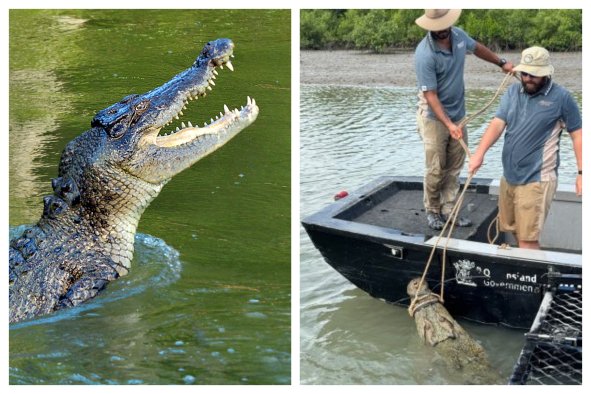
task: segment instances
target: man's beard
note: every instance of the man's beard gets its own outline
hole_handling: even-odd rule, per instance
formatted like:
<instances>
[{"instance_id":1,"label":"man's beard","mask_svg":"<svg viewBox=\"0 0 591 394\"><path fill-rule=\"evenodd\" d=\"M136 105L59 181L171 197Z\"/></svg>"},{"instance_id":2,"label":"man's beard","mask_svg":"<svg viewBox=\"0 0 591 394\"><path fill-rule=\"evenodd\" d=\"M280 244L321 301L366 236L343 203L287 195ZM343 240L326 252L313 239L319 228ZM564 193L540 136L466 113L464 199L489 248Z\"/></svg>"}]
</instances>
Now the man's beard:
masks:
<instances>
[{"instance_id":1,"label":"man's beard","mask_svg":"<svg viewBox=\"0 0 591 394\"><path fill-rule=\"evenodd\" d=\"M523 80L521 81L523 89L530 95L532 95L536 94L545 86L547 82L547 78L545 77L544 77L537 83L530 79L527 83Z\"/></svg>"},{"instance_id":2,"label":"man's beard","mask_svg":"<svg viewBox=\"0 0 591 394\"><path fill-rule=\"evenodd\" d=\"M434 39L435 38L437 40L444 40L448 38L450 36L451 32L451 27L447 29L440 31L432 31L431 33Z\"/></svg>"}]
</instances>

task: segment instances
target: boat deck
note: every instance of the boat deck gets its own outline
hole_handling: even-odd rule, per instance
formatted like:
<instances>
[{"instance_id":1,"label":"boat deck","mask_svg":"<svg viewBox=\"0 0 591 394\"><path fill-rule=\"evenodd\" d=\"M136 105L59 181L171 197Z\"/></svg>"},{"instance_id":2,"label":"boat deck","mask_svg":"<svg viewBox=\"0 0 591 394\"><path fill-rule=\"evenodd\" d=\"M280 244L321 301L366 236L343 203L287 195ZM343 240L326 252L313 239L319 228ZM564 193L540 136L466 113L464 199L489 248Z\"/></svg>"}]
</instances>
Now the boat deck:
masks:
<instances>
[{"instance_id":1,"label":"boat deck","mask_svg":"<svg viewBox=\"0 0 591 394\"><path fill-rule=\"evenodd\" d=\"M439 235L439 231L431 230L427 225L426 213L423 204L423 189L406 188L402 185L394 183L378 192L368 196L338 215L338 218L355 222L397 229L404 229L404 234L423 234L430 237ZM485 241L489 224L496 217L498 198L494 195L468 190L465 194L463 205L460 211L460 215L468 218L473 222L472 226L463 228L455 227L453 234L453 238L468 240Z\"/></svg>"}]
</instances>

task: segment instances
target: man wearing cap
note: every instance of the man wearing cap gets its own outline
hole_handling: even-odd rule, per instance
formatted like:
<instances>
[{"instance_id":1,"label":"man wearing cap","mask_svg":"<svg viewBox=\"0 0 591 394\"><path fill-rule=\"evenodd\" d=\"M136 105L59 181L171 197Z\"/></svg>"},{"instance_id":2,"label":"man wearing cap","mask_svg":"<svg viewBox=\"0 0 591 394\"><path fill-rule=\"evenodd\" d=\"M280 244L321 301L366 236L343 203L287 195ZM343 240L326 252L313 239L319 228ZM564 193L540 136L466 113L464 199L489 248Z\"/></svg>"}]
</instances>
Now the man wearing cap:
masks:
<instances>
[{"instance_id":1,"label":"man wearing cap","mask_svg":"<svg viewBox=\"0 0 591 394\"><path fill-rule=\"evenodd\" d=\"M418 130L424 143L425 152L424 203L429 227L435 230L441 230L447 217L453 208L459 189L458 177L464 164L465 153L458 140L462 138L467 141L466 130L461 129L458 124L465 116L464 81L464 66L466 54L473 53L479 58L501 67L504 72L511 72L513 65L470 37L462 30L452 25L459 19L462 10L442 9L426 9L424 15L416 20L417 25L428 31L427 35L417 46L415 54L415 62L419 94L417 121ZM455 223L459 226L471 226L470 220L459 216Z\"/></svg>"},{"instance_id":2,"label":"man wearing cap","mask_svg":"<svg viewBox=\"0 0 591 394\"><path fill-rule=\"evenodd\" d=\"M501 231L513 232L521 248L539 249L539 237L557 186L557 172L559 165L559 146L561 134L564 128L570 135L578 168L575 189L578 195L582 195L582 119L577 105L571 94L552 80L554 68L550 63L548 50L540 47L532 47L523 51L520 64L513 69L520 73L521 83L512 85L503 96L496 114L485 132L479 145L469 162L469 173L475 173L481 166L486 152L505 131L505 139L502 153L503 175L501 179L499 195L499 224Z\"/></svg>"}]
</instances>

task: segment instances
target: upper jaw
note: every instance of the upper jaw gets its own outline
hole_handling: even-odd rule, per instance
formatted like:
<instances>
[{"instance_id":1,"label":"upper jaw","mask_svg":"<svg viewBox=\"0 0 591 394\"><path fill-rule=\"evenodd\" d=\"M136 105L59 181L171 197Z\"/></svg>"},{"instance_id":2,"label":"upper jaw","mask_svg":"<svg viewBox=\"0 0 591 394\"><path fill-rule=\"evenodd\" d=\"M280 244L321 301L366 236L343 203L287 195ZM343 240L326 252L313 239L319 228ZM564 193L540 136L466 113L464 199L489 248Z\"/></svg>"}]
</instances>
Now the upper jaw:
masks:
<instances>
[{"instance_id":1,"label":"upper jaw","mask_svg":"<svg viewBox=\"0 0 591 394\"><path fill-rule=\"evenodd\" d=\"M202 128L197 127L198 122L195 122L195 126L189 121L187 126L182 121L182 129L178 127L174 130L165 131L161 134L161 130L183 116L189 102L206 96L209 91L213 90L218 73L217 68L222 69L226 66L230 71L234 71L234 67L231 61L234 45L230 39L220 39L208 43L190 68L179 74L163 85L145 94L144 97L151 101L151 106L154 110L154 115L146 118L146 123L150 125L144 129L142 142L152 144L161 147L172 147L188 143L196 137L203 134L210 133L233 122L238 121L244 122L253 117L253 112L259 113L255 101L248 97L246 105L231 111L224 104L224 113L211 119L210 124L204 122Z\"/></svg>"},{"instance_id":2,"label":"upper jaw","mask_svg":"<svg viewBox=\"0 0 591 394\"><path fill-rule=\"evenodd\" d=\"M246 104L239 109L230 110L225 104L223 111L208 123L204 123L202 127L198 127L196 122L184 122L172 132L160 132L163 128L184 115L183 111L190 101L205 96L215 83L218 67L223 70L224 66L233 71L234 67L231 62L233 44L226 44L216 56L210 57L212 50L215 54L216 45L205 48L192 67L179 74L163 85L145 94L141 97L150 101L149 109L138 125L136 147L131 157L123 166L130 173L151 183L165 182L181 171L220 147L253 122L258 117L259 109L255 100L247 97Z\"/></svg>"}]
</instances>

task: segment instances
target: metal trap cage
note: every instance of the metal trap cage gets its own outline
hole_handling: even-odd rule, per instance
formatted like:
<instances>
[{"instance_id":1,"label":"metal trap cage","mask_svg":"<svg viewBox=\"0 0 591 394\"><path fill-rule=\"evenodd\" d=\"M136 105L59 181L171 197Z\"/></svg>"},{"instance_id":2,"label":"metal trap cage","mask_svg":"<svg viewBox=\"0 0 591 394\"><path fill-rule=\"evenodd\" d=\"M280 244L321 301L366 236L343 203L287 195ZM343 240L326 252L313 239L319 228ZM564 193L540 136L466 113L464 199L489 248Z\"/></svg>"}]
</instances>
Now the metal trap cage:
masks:
<instances>
[{"instance_id":1,"label":"metal trap cage","mask_svg":"<svg viewBox=\"0 0 591 394\"><path fill-rule=\"evenodd\" d=\"M545 294L536 317L529 332L525 335L526 341L508 384L555 385L582 385L582 275L557 275L555 283Z\"/></svg>"}]
</instances>

